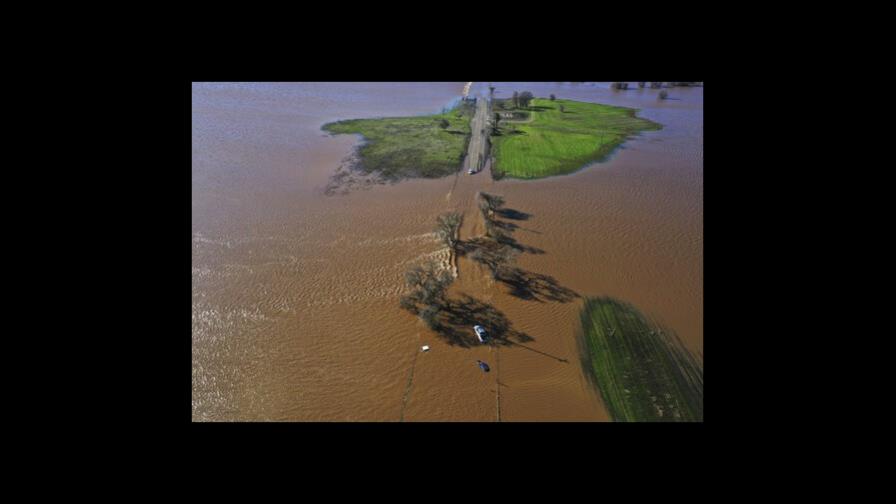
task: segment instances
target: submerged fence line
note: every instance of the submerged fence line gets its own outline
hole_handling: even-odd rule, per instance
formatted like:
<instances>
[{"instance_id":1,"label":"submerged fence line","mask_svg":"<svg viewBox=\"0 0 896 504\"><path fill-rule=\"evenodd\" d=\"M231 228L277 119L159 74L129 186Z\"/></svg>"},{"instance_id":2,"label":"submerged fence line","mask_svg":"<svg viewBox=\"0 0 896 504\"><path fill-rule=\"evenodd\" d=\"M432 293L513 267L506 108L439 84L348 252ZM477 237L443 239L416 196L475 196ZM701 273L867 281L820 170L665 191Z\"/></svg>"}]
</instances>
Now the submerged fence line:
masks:
<instances>
[{"instance_id":1,"label":"submerged fence line","mask_svg":"<svg viewBox=\"0 0 896 504\"><path fill-rule=\"evenodd\" d=\"M406 408L407 402L411 388L416 365L416 361L418 356L420 352L419 350L415 350L414 358L412 364L408 380L402 401L402 405L400 415L400 422L403 422L404 418L404 413Z\"/></svg>"},{"instance_id":2,"label":"submerged fence line","mask_svg":"<svg viewBox=\"0 0 896 504\"><path fill-rule=\"evenodd\" d=\"M500 347L496 347L496 398L497 418L497 422L501 422L500 401L500 389L501 385L500 376Z\"/></svg>"}]
</instances>

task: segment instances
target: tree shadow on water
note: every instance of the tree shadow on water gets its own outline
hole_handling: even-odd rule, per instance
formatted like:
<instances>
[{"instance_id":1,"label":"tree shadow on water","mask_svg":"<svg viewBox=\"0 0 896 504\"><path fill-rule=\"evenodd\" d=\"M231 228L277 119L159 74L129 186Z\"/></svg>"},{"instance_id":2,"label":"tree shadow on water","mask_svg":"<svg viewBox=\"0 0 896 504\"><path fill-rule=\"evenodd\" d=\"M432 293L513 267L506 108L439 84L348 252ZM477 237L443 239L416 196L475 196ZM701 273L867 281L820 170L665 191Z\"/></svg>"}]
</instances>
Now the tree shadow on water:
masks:
<instances>
[{"instance_id":1,"label":"tree shadow on water","mask_svg":"<svg viewBox=\"0 0 896 504\"><path fill-rule=\"evenodd\" d=\"M523 348L529 351L540 354L546 356L563 363L569 363L568 359L558 357L553 355L530 347L519 343L509 342L509 346Z\"/></svg>"},{"instance_id":2,"label":"tree shadow on water","mask_svg":"<svg viewBox=\"0 0 896 504\"><path fill-rule=\"evenodd\" d=\"M449 344L466 348L483 344L472 329L476 325L482 325L488 334L487 344L503 346L515 345L565 363L568 360L522 345L535 339L516 329L503 313L490 304L463 293L457 298L446 297L447 286L453 280L433 264L428 267L416 267L406 272L406 282L415 290L400 299L401 306L418 317ZM511 233L521 227L514 223L492 218L491 213L519 220L529 219L529 215L519 211L494 207L503 205L503 198L480 194L487 206L479 205L485 220L486 235L455 242L453 248L457 256L465 256L490 270L493 279L508 286L510 294L520 299L566 303L580 296L572 290L562 286L551 276L524 270L513 265L520 253L545 254L544 250L523 244L512 237Z\"/></svg>"},{"instance_id":3,"label":"tree shadow on water","mask_svg":"<svg viewBox=\"0 0 896 504\"><path fill-rule=\"evenodd\" d=\"M499 208L501 209L495 210L495 214L501 217L509 219L518 220L527 220L532 216L530 214L513 209L505 208Z\"/></svg>"},{"instance_id":4,"label":"tree shadow on water","mask_svg":"<svg viewBox=\"0 0 896 504\"><path fill-rule=\"evenodd\" d=\"M492 346L517 347L548 357L562 363L569 363L568 359L562 358L523 344L535 341L533 337L514 328L512 324L502 312L491 305L462 293L458 299L443 298L438 307L438 314L429 319L428 326L450 345L466 348L482 345L473 329L474 324L484 326L488 335L487 344ZM418 314L417 308L411 306L405 306L412 313Z\"/></svg>"},{"instance_id":5,"label":"tree shadow on water","mask_svg":"<svg viewBox=\"0 0 896 504\"><path fill-rule=\"evenodd\" d=\"M521 243L507 233L496 238L478 237L457 243L456 250L459 256L466 256L489 269L494 279L508 286L510 294L521 299L542 302L558 302L565 303L580 297L575 291L561 285L551 276L524 270L512 264L520 253L545 254L544 250ZM515 224L493 219L492 224L500 230L512 232L520 227Z\"/></svg>"},{"instance_id":6,"label":"tree shadow on water","mask_svg":"<svg viewBox=\"0 0 896 504\"><path fill-rule=\"evenodd\" d=\"M492 223L495 226L503 230L508 232L512 232L521 227L514 223L496 220L493 220Z\"/></svg>"},{"instance_id":7,"label":"tree shadow on water","mask_svg":"<svg viewBox=\"0 0 896 504\"><path fill-rule=\"evenodd\" d=\"M546 252L542 249L526 245L509 236L505 236L498 239L498 242L502 244L510 247L522 253L528 253L536 255L543 254ZM503 226L509 223L502 223ZM515 226L514 229L519 226Z\"/></svg>"},{"instance_id":8,"label":"tree shadow on water","mask_svg":"<svg viewBox=\"0 0 896 504\"><path fill-rule=\"evenodd\" d=\"M525 333L514 329L512 324L502 312L491 305L462 293L459 298L444 298L438 306L438 312L429 322L429 327L448 343L466 348L482 344L473 331L473 325L481 325L486 329L491 343L504 346L533 341L532 337ZM407 307L413 314L416 310L411 307Z\"/></svg>"},{"instance_id":9,"label":"tree shadow on water","mask_svg":"<svg viewBox=\"0 0 896 504\"><path fill-rule=\"evenodd\" d=\"M542 302L554 302L567 303L581 296L574 291L561 285L551 276L524 270L520 268L505 265L498 269L495 278L509 287L510 294L521 299Z\"/></svg>"}]
</instances>

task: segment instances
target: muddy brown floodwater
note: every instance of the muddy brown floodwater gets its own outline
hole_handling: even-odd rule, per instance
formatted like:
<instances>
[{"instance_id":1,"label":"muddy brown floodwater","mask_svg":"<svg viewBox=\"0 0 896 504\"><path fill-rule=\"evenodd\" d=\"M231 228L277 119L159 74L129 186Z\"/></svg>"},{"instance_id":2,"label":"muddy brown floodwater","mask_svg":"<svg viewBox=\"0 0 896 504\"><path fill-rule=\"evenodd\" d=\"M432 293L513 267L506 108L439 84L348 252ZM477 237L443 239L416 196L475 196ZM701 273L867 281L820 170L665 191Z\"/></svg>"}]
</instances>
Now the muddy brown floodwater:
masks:
<instances>
[{"instance_id":1,"label":"muddy brown floodwater","mask_svg":"<svg viewBox=\"0 0 896 504\"><path fill-rule=\"evenodd\" d=\"M657 90L612 91L606 83L494 83L498 99L516 91L639 108L642 116L661 123L665 128L630 139L607 160L571 175L532 181L492 180L487 173L373 186L331 196L324 194L331 177L359 140L351 135L330 137L319 126L335 119L434 114L462 95L465 82L453 83L195 83L192 92L192 416L194 421L497 421L606 421L608 416L579 363L576 344L581 300L562 301L543 295L523 300L463 256L458 260L459 276L449 293L454 299L466 294L502 313L514 329L532 339L503 348L451 346L398 305L407 267L428 259L446 262L449 254L433 233L435 217L451 209L465 213L462 239L481 232L474 194L480 189L505 196L506 206L528 215L513 235L521 243L544 253L522 253L516 265L526 272L551 276L557 285L583 296L612 296L628 302L678 334L690 351L703 356L703 88L674 88L668 101L657 101ZM470 93L484 97L489 83L474 83ZM492 372L482 373L475 360L487 361Z\"/></svg>"}]
</instances>

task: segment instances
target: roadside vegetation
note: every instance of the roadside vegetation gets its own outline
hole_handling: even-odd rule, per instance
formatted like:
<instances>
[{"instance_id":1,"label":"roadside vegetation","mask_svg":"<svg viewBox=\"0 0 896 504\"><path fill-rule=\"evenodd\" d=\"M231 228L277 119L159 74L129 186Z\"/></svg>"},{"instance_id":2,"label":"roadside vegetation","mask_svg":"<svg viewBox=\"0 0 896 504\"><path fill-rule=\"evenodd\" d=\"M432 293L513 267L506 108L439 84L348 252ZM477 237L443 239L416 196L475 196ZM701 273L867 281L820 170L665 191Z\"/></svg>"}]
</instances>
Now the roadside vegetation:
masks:
<instances>
[{"instance_id":1,"label":"roadside vegetation","mask_svg":"<svg viewBox=\"0 0 896 504\"><path fill-rule=\"evenodd\" d=\"M360 134L365 142L358 148L357 163L352 168L365 174L375 174L391 181L414 177L437 178L453 174L460 169L470 137L470 123L474 110L471 103L463 101L454 108L435 115L393 118L355 119L325 124L322 129L333 134Z\"/></svg>"},{"instance_id":2,"label":"roadside vegetation","mask_svg":"<svg viewBox=\"0 0 896 504\"><path fill-rule=\"evenodd\" d=\"M436 231L440 238L451 249L452 257L463 255L488 268L495 280L508 288L508 294L521 299L539 302L570 302L580 295L561 285L551 276L524 270L515 265L516 258L522 253L543 254L542 250L518 242L512 235L519 226L513 221L524 221L530 218L530 214L504 206L504 200L501 196L480 192L476 196L485 224L485 234L461 241L456 234L463 218L459 213L446 213L437 218ZM400 299L400 306L423 321L435 334L450 344L469 348L481 344L472 329L475 324L482 325L490 335L489 344L505 346L514 345L564 362L568 360L527 347L524 343L534 340L531 336L514 328L512 322L499 310L487 303L462 293L453 297L448 297L448 290L457 276L442 264L429 261L423 264L414 266L405 273L405 281L409 292Z\"/></svg>"},{"instance_id":3,"label":"roadside vegetation","mask_svg":"<svg viewBox=\"0 0 896 504\"><path fill-rule=\"evenodd\" d=\"M405 282L412 292L401 298L400 303L403 308L417 315L431 328L435 329L438 314L441 308L445 303L445 292L454 280L457 273L448 271L432 260L424 264L412 267L405 274ZM451 256L450 261L453 265L459 238L459 229L462 222L462 214L455 212L448 212L437 217L435 232L450 250Z\"/></svg>"},{"instance_id":4,"label":"roadside vegetation","mask_svg":"<svg viewBox=\"0 0 896 504\"><path fill-rule=\"evenodd\" d=\"M521 299L543 302L568 302L580 296L576 292L561 285L551 276L522 269L516 265L516 261L521 254L544 254L543 250L522 243L515 239L513 234L520 226L513 221L526 221L531 217L527 213L504 207L505 201L503 197L479 191L477 195L477 203L484 223L484 234L458 243L456 248L458 255L464 255L488 270L494 280L506 286L509 294Z\"/></svg>"},{"instance_id":5,"label":"roadside vegetation","mask_svg":"<svg viewBox=\"0 0 896 504\"><path fill-rule=\"evenodd\" d=\"M411 288L411 292L400 299L400 305L405 309L415 314L432 329L438 329L438 318L441 307L445 304L445 294L454 279L453 275L433 261L413 267L405 273L406 284Z\"/></svg>"},{"instance_id":6,"label":"roadside vegetation","mask_svg":"<svg viewBox=\"0 0 896 504\"><path fill-rule=\"evenodd\" d=\"M687 351L675 335L649 322L634 306L609 298L588 298L580 315L584 337L582 352L584 368L599 389L602 400L614 421L653 421L666 422L703 421L703 364Z\"/></svg>"},{"instance_id":7,"label":"roadside vegetation","mask_svg":"<svg viewBox=\"0 0 896 504\"><path fill-rule=\"evenodd\" d=\"M458 234L462 219L462 214L455 212L451 212L439 216L437 219L437 224L436 231L439 237L449 248L453 249L458 241Z\"/></svg>"},{"instance_id":8,"label":"roadside vegetation","mask_svg":"<svg viewBox=\"0 0 896 504\"><path fill-rule=\"evenodd\" d=\"M614 149L632 135L643 131L661 129L659 124L636 116L636 109L559 99L522 98L525 92L517 95L515 100L495 100L495 109L513 111L514 118L502 118L494 126L491 141L493 158L492 173L496 179L505 176L527 179L538 178L574 172L591 162L602 160ZM517 120L516 112L526 113L525 119Z\"/></svg>"}]
</instances>

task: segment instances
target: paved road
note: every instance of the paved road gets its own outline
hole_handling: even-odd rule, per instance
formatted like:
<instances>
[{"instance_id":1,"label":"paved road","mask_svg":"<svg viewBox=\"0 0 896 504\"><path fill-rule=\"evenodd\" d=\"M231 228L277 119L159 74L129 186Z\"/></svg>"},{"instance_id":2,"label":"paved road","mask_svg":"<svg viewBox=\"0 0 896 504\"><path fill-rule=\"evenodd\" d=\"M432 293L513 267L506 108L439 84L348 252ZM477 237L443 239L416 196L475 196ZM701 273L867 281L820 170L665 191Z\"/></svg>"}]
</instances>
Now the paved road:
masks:
<instances>
[{"instance_id":1,"label":"paved road","mask_svg":"<svg viewBox=\"0 0 896 504\"><path fill-rule=\"evenodd\" d=\"M469 145L468 152L463 169L465 173L471 168L478 171L481 167L480 159L484 165L485 157L485 147L486 145L484 132L487 126L487 102L485 98L480 97L477 101L477 107L471 122L471 139Z\"/></svg>"}]
</instances>

